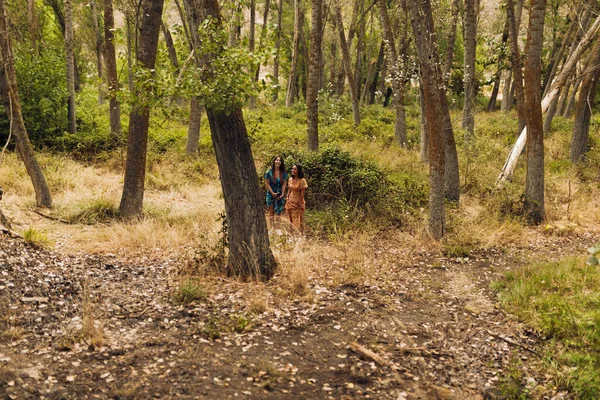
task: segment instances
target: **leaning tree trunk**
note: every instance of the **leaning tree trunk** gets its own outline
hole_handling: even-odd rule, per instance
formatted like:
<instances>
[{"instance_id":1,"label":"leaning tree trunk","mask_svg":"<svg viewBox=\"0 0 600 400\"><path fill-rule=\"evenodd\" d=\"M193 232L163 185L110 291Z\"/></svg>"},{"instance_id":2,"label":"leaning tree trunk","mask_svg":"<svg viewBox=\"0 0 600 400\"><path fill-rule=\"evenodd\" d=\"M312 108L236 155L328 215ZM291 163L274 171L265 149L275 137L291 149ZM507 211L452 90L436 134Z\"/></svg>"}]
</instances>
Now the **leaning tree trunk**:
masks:
<instances>
[{"instance_id":1,"label":"leaning tree trunk","mask_svg":"<svg viewBox=\"0 0 600 400\"><path fill-rule=\"evenodd\" d=\"M28 137L23 118L20 103L14 60L12 53L10 40L5 17L5 0L0 0L0 50L2 61L0 76L0 94L4 102L6 113L12 120L17 147L17 151L21 157L24 163L33 185L36 197L36 205L44 207L52 207L52 201L49 189L43 173L40 166L37 161L31 144Z\"/></svg>"},{"instance_id":2,"label":"leaning tree trunk","mask_svg":"<svg viewBox=\"0 0 600 400\"><path fill-rule=\"evenodd\" d=\"M117 72L116 55L114 43L114 32L113 0L104 0L104 11L105 57L106 71L109 93L108 92L109 102L109 109L111 137L114 143L121 144L121 117L120 104L117 98L117 94L119 90L119 85Z\"/></svg>"},{"instance_id":3,"label":"leaning tree trunk","mask_svg":"<svg viewBox=\"0 0 600 400\"><path fill-rule=\"evenodd\" d=\"M207 113L221 181L228 225L228 243L229 251L227 263L227 272L231 275L269 279L275 272L277 264L271 250L256 169L241 108L235 106L227 111L207 109ZM200 0L205 15L215 18L221 25L221 19L217 0ZM219 57L218 50L216 54L209 55L208 58Z\"/></svg>"},{"instance_id":4,"label":"leaning tree trunk","mask_svg":"<svg viewBox=\"0 0 600 400\"><path fill-rule=\"evenodd\" d=\"M294 102L296 95L297 73L300 44L300 40L303 17L302 19L303 12L301 6L301 0L294 0L294 31L292 47L292 56L287 86L286 99L286 107L291 107Z\"/></svg>"},{"instance_id":5,"label":"leaning tree trunk","mask_svg":"<svg viewBox=\"0 0 600 400\"><path fill-rule=\"evenodd\" d=\"M309 151L318 151L319 146L318 125L318 95L320 79L320 54L322 35L322 6L323 0L312 0L311 31L310 53L308 63L307 86L306 102L307 110L307 125L308 147Z\"/></svg>"},{"instance_id":6,"label":"leaning tree trunk","mask_svg":"<svg viewBox=\"0 0 600 400\"><path fill-rule=\"evenodd\" d=\"M353 113L354 125L357 126L360 124L360 111L356 83L352 70L349 51L344 30L342 14L339 3L334 5L335 9L335 20L339 35L339 41L342 52L342 59L343 65L349 85Z\"/></svg>"},{"instance_id":7,"label":"leaning tree trunk","mask_svg":"<svg viewBox=\"0 0 600 400\"><path fill-rule=\"evenodd\" d=\"M575 102L576 96L580 89L583 79L583 71L587 70L588 65L586 64L585 68L581 71L582 75L577 77L572 91L567 101L562 114L563 118L570 118Z\"/></svg>"},{"instance_id":8,"label":"leaning tree trunk","mask_svg":"<svg viewBox=\"0 0 600 400\"><path fill-rule=\"evenodd\" d=\"M525 198L524 206L526 215L533 223L538 224L545 219L544 200L544 153L543 138L544 138L540 88L541 84L541 62L546 0L531 0L530 14L527 40L524 78L525 84L524 88L526 112L526 123L529 131L527 142L527 164Z\"/></svg>"},{"instance_id":9,"label":"leaning tree trunk","mask_svg":"<svg viewBox=\"0 0 600 400\"><path fill-rule=\"evenodd\" d=\"M410 11L411 19L420 66L420 71L425 103L425 110L428 124L430 175L429 212L429 231L433 238L438 240L444 236L445 224L444 194L445 188L445 157L444 122L442 106L442 98L445 94L440 88L444 87L438 60L438 52L432 16L431 7L429 0L416 0L407 2Z\"/></svg>"},{"instance_id":10,"label":"leaning tree trunk","mask_svg":"<svg viewBox=\"0 0 600 400\"><path fill-rule=\"evenodd\" d=\"M150 110L148 104L133 104L130 116L124 184L123 192L119 209L121 216L125 218L138 216L142 214L146 165L146 159ZM141 9L142 20L139 35L139 49L136 57L140 67L150 71L154 70L164 0L142 0ZM144 93L141 87L134 85L134 98L147 98L151 93Z\"/></svg>"},{"instance_id":11,"label":"leaning tree trunk","mask_svg":"<svg viewBox=\"0 0 600 400\"><path fill-rule=\"evenodd\" d=\"M475 90L475 61L476 39L476 27L477 21L475 7L475 0L465 0L464 41L465 45L464 60L464 102L462 126L467 132L467 139L472 140L474 135L474 112Z\"/></svg>"},{"instance_id":12,"label":"leaning tree trunk","mask_svg":"<svg viewBox=\"0 0 600 400\"><path fill-rule=\"evenodd\" d=\"M575 111L575 115L570 152L570 160L575 163L583 161L586 153L589 134L589 129L592 109L594 105L594 99L600 77L600 70L597 65L600 65L600 38L596 40L590 56L590 60L586 69Z\"/></svg>"},{"instance_id":13,"label":"leaning tree trunk","mask_svg":"<svg viewBox=\"0 0 600 400\"><path fill-rule=\"evenodd\" d=\"M73 15L72 4L71 0L64 0L65 16L65 37L66 63L68 98L68 125L69 133L73 135L76 133L76 117L75 94L75 79L74 68L75 70L74 54Z\"/></svg>"}]
</instances>

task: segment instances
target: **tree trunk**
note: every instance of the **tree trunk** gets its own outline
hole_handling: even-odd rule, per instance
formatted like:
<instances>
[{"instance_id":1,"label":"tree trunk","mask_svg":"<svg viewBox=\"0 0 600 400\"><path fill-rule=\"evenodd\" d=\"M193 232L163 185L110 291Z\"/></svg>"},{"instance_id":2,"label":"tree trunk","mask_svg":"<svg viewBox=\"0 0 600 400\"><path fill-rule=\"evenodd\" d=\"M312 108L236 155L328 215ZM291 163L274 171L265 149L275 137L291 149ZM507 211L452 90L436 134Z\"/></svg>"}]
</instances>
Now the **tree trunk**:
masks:
<instances>
[{"instance_id":1,"label":"tree trunk","mask_svg":"<svg viewBox=\"0 0 600 400\"><path fill-rule=\"evenodd\" d=\"M165 24L163 20L161 20L161 29L165 42L169 59L175 70L174 72L175 76L179 75L179 64L177 54L171 33Z\"/></svg>"},{"instance_id":2,"label":"tree trunk","mask_svg":"<svg viewBox=\"0 0 600 400\"><path fill-rule=\"evenodd\" d=\"M281 40L281 36L282 28L281 30L282 18L282 14L283 0L279 0L278 7L277 26L275 46L275 54L273 68L273 75L276 88L273 94L273 99L274 103L278 98L279 90L279 70L280 54Z\"/></svg>"},{"instance_id":3,"label":"tree trunk","mask_svg":"<svg viewBox=\"0 0 600 400\"><path fill-rule=\"evenodd\" d=\"M570 118L573 108L575 104L575 99L578 92L579 92L580 86L583 80L583 74L579 74L581 75L576 78L573 89L570 94L563 111L562 116L565 118ZM587 63L586 66L584 70L587 69Z\"/></svg>"},{"instance_id":4,"label":"tree trunk","mask_svg":"<svg viewBox=\"0 0 600 400\"><path fill-rule=\"evenodd\" d=\"M452 63L453 59L457 25L459 14L460 4L460 0L453 0L452 6L451 17L451 21L449 31L448 41L445 56L443 74L444 83L447 84L450 79Z\"/></svg>"},{"instance_id":5,"label":"tree trunk","mask_svg":"<svg viewBox=\"0 0 600 400\"><path fill-rule=\"evenodd\" d=\"M421 162L425 163L429 163L429 142L428 129L424 97L423 88L423 84L421 81L419 85L419 90L420 122L421 133L420 136L420 158Z\"/></svg>"},{"instance_id":6,"label":"tree trunk","mask_svg":"<svg viewBox=\"0 0 600 400\"><path fill-rule=\"evenodd\" d=\"M559 100L558 100L555 112L555 114L562 115L565 109L568 99L569 96L571 92L571 87L573 83L573 79L572 77L568 79L568 80L564 87L562 88L560 93L558 97Z\"/></svg>"},{"instance_id":7,"label":"tree trunk","mask_svg":"<svg viewBox=\"0 0 600 400\"><path fill-rule=\"evenodd\" d=\"M90 4L93 30L96 38L95 50L96 54L96 64L98 79L98 104L102 105L104 100L103 91L103 65L102 61L103 49L103 40L102 36L100 32L98 20L98 13L96 4L96 0L90 0Z\"/></svg>"},{"instance_id":8,"label":"tree trunk","mask_svg":"<svg viewBox=\"0 0 600 400\"><path fill-rule=\"evenodd\" d=\"M36 197L36 204L40 207L52 207L52 201L49 189L45 178L41 168L37 161L25 127L20 104L16 74L9 35L5 17L6 13L5 6L5 0L0 0L0 50L2 61L2 71L0 71L0 94L3 100L7 114L12 120L17 150L24 163L33 185Z\"/></svg>"},{"instance_id":9,"label":"tree trunk","mask_svg":"<svg viewBox=\"0 0 600 400\"><path fill-rule=\"evenodd\" d=\"M355 73L354 75L356 92L359 97L360 102L360 96L362 84L362 61L365 50L365 20L364 15L358 23L358 31L356 47L355 52L356 52L355 67L354 69ZM356 1L359 5L359 13L363 16L364 8L364 1ZM351 47L351 41L350 44Z\"/></svg>"},{"instance_id":10,"label":"tree trunk","mask_svg":"<svg viewBox=\"0 0 600 400\"><path fill-rule=\"evenodd\" d=\"M585 71L578 100L576 105L573 132L570 151L570 158L573 163L580 162L584 160L588 142L590 121L594 104L594 100L600 77L600 69L597 68L600 63L600 39L596 39L594 46L590 54L588 65Z\"/></svg>"},{"instance_id":11,"label":"tree trunk","mask_svg":"<svg viewBox=\"0 0 600 400\"><path fill-rule=\"evenodd\" d=\"M148 104L133 104L130 116L127 150L127 157L125 170L124 187L119 210L122 217L126 218L142 215L146 164L146 159L150 110ZM142 0L141 7L142 20L139 35L139 48L136 58L140 67L149 70L153 70L155 65L160 27L164 0ZM145 98L144 94L140 92L141 88L135 88L134 98Z\"/></svg>"},{"instance_id":12,"label":"tree trunk","mask_svg":"<svg viewBox=\"0 0 600 400\"><path fill-rule=\"evenodd\" d=\"M186 149L186 153L189 155L194 155L198 153L199 145L201 118L202 108L197 98L193 97L190 101L190 117L188 127Z\"/></svg>"},{"instance_id":13,"label":"tree trunk","mask_svg":"<svg viewBox=\"0 0 600 400\"><path fill-rule=\"evenodd\" d=\"M117 71L116 56L114 42L114 21L112 0L104 0L104 15L105 53L106 72L109 92L109 109L110 121L111 137L114 143L121 143L122 136L121 127L121 119L120 104L117 98L117 94L119 89L119 85Z\"/></svg>"},{"instance_id":14,"label":"tree trunk","mask_svg":"<svg viewBox=\"0 0 600 400\"><path fill-rule=\"evenodd\" d=\"M519 131L520 132L526 127L525 117L525 104L523 88L523 76L521 55L518 43L518 24L515 15L513 3L513 0L507 0L507 17L509 25L509 41L510 45L512 70L514 77L513 86L517 101L517 108Z\"/></svg>"},{"instance_id":15,"label":"tree trunk","mask_svg":"<svg viewBox=\"0 0 600 400\"><path fill-rule=\"evenodd\" d=\"M380 21L382 25L385 43L388 56L388 64L391 70L393 94L394 96L393 100L396 111L396 119L394 132L397 141L400 146L406 146L407 142L405 117L404 102L404 77L400 68L394 40L394 35L391 26L387 10L387 6L385 0L377 0L380 13ZM403 42L403 59L405 55L405 50L407 42Z\"/></svg>"},{"instance_id":16,"label":"tree trunk","mask_svg":"<svg viewBox=\"0 0 600 400\"><path fill-rule=\"evenodd\" d=\"M291 62L286 95L286 107L291 107L294 102L296 95L297 73L299 53L301 29L302 29L303 15L301 4L302 0L294 0L294 32L292 48L292 58Z\"/></svg>"},{"instance_id":17,"label":"tree trunk","mask_svg":"<svg viewBox=\"0 0 600 400\"><path fill-rule=\"evenodd\" d=\"M494 84L487 107L487 111L490 112L494 111L496 108L497 96L499 92L501 71L502 70L498 70L495 75L494 78Z\"/></svg>"},{"instance_id":18,"label":"tree trunk","mask_svg":"<svg viewBox=\"0 0 600 400\"><path fill-rule=\"evenodd\" d=\"M249 36L248 45L250 54L255 52L255 42L256 20L256 0L250 0L250 8L249 13L250 13ZM256 96L250 96L249 101L249 109L253 109L256 108L256 100L257 102ZM258 69L256 75L256 80L258 77ZM260 66L256 67L260 69Z\"/></svg>"},{"instance_id":19,"label":"tree trunk","mask_svg":"<svg viewBox=\"0 0 600 400\"><path fill-rule=\"evenodd\" d=\"M350 95L352 106L354 125L357 126L360 124L360 111L356 83L354 78L350 61L350 55L345 35L341 10L339 3L334 5L334 8L336 24L338 30L340 46L342 51L342 59L345 72L349 83Z\"/></svg>"},{"instance_id":20,"label":"tree trunk","mask_svg":"<svg viewBox=\"0 0 600 400\"><path fill-rule=\"evenodd\" d=\"M175 2L180 18L184 32L186 38L187 38L190 50L194 49L193 48L191 35L187 22L188 17L187 17L181 4L179 0L175 0Z\"/></svg>"},{"instance_id":21,"label":"tree trunk","mask_svg":"<svg viewBox=\"0 0 600 400\"><path fill-rule=\"evenodd\" d=\"M75 93L74 68L74 52L73 45L74 47L73 26L73 13L71 0L65 0L64 4L65 8L65 39L66 61L67 86L68 92L68 125L69 133L73 135L76 133L76 116Z\"/></svg>"},{"instance_id":22,"label":"tree trunk","mask_svg":"<svg viewBox=\"0 0 600 400\"><path fill-rule=\"evenodd\" d=\"M513 73L511 69L507 69L503 71L502 75L504 75L504 79L502 99L501 106L501 111L505 112L509 112L512 107L510 96L510 92L512 84L512 77Z\"/></svg>"},{"instance_id":23,"label":"tree trunk","mask_svg":"<svg viewBox=\"0 0 600 400\"><path fill-rule=\"evenodd\" d=\"M541 86L541 62L546 0L531 0L525 63L524 88L526 111L526 123L529 131L527 141L527 165L525 199L525 212L527 216L533 223L538 224L545 219L544 200L544 153L543 138L544 138L540 88Z\"/></svg>"},{"instance_id":24,"label":"tree trunk","mask_svg":"<svg viewBox=\"0 0 600 400\"><path fill-rule=\"evenodd\" d=\"M128 79L128 88L129 92L133 92L133 60L132 36L133 34L131 26L132 25L130 19L126 17L126 25L127 47L126 51L127 55Z\"/></svg>"},{"instance_id":25,"label":"tree trunk","mask_svg":"<svg viewBox=\"0 0 600 400\"><path fill-rule=\"evenodd\" d=\"M309 151L318 151L319 146L318 123L318 96L320 77L320 53L322 34L322 4L323 0L312 0L311 29L311 34L310 53L308 63L307 88L306 100L307 110L307 125L308 147Z\"/></svg>"},{"instance_id":26,"label":"tree trunk","mask_svg":"<svg viewBox=\"0 0 600 400\"><path fill-rule=\"evenodd\" d=\"M62 13L59 5L58 0L46 0L46 2L52 9L57 21L60 31L64 38L66 38L66 26L65 17ZM79 91L80 87L80 80L78 68L76 63L74 62L73 68L74 68L73 72L74 76L75 87L75 91Z\"/></svg>"},{"instance_id":27,"label":"tree trunk","mask_svg":"<svg viewBox=\"0 0 600 400\"><path fill-rule=\"evenodd\" d=\"M462 126L467 132L467 141L472 140L474 135L474 119L475 97L475 60L477 21L475 7L475 0L465 0L465 14L464 41L465 45L464 60L464 102Z\"/></svg>"},{"instance_id":28,"label":"tree trunk","mask_svg":"<svg viewBox=\"0 0 600 400\"><path fill-rule=\"evenodd\" d=\"M259 39L259 43L258 47L259 51L262 51L266 38L267 32L268 14L270 6L270 0L265 0L265 8L263 14L263 22ZM261 64L257 64L254 80L257 83L260 77L260 72ZM257 99L255 95L250 98L250 108L255 108Z\"/></svg>"},{"instance_id":29,"label":"tree trunk","mask_svg":"<svg viewBox=\"0 0 600 400\"><path fill-rule=\"evenodd\" d=\"M371 105L375 103L375 99L376 93L378 89L380 80L380 76L383 66L385 45L382 40L380 47L376 64L375 65L375 70L373 79L371 82L369 90L369 96L367 104Z\"/></svg>"},{"instance_id":30,"label":"tree trunk","mask_svg":"<svg viewBox=\"0 0 600 400\"><path fill-rule=\"evenodd\" d=\"M39 35L36 11L35 0L28 0L27 3L28 7L27 8L27 20L32 48L37 54L38 51L38 42L40 34Z\"/></svg>"},{"instance_id":31,"label":"tree trunk","mask_svg":"<svg viewBox=\"0 0 600 400\"><path fill-rule=\"evenodd\" d=\"M271 251L262 198L253 157L241 109L237 107L226 112L207 109L207 113L221 181L228 227L228 243L229 251L227 263L227 274L270 279L276 270L277 264ZM200 0L206 14L221 22L217 0ZM208 57L219 57L218 53Z\"/></svg>"},{"instance_id":32,"label":"tree trunk","mask_svg":"<svg viewBox=\"0 0 600 400\"><path fill-rule=\"evenodd\" d=\"M445 227L444 189L445 183L445 157L444 122L442 106L442 97L446 96L440 88L444 87L438 60L438 52L433 23L431 7L429 0L415 0L407 2L410 11L411 19L420 66L420 71L425 103L426 118L428 123L430 174L429 212L429 231L433 238L437 240L443 238Z\"/></svg>"}]
</instances>

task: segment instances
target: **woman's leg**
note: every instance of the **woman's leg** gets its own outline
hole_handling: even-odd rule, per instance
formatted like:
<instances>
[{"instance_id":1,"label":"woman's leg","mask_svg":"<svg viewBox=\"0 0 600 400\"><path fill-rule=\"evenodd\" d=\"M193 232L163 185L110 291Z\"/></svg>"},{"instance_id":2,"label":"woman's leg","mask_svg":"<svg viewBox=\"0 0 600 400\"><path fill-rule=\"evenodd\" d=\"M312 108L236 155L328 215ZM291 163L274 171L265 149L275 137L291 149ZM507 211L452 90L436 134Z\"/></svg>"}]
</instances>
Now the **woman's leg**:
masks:
<instances>
[{"instance_id":1,"label":"woman's leg","mask_svg":"<svg viewBox=\"0 0 600 400\"><path fill-rule=\"evenodd\" d=\"M275 216L274 210L274 206L273 204L267 208L267 225L268 229L271 229L273 227L274 221L274 214Z\"/></svg>"}]
</instances>

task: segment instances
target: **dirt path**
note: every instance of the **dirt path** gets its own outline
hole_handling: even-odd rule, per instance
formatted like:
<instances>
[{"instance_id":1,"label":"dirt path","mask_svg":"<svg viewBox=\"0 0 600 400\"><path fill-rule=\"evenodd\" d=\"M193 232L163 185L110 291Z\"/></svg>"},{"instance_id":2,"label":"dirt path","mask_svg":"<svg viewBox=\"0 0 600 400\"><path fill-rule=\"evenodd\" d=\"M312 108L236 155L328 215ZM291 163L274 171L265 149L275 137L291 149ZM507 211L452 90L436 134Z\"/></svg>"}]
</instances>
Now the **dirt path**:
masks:
<instances>
[{"instance_id":1,"label":"dirt path","mask_svg":"<svg viewBox=\"0 0 600 400\"><path fill-rule=\"evenodd\" d=\"M65 256L27 246L20 241L0 235L0 397L14 399L171 398L368 399L468 399L501 398L499 388L517 368L532 397L555 396L547 377L535 372L540 359L536 353L537 337L501 312L488 284L508 269L517 267L531 256L531 248L503 250L492 249L463 258L448 259L427 251L408 260L389 251L393 243L382 243L375 251L387 272L366 285L323 283L310 279L309 297L282 299L264 308L252 292L255 288L261 297L278 297L279 278L266 285L242 283L214 277L206 299L183 305L174 301L173 293L178 283L176 258L120 260L113 256ZM541 236L536 252L544 254L580 254L589 242Z\"/></svg>"}]
</instances>

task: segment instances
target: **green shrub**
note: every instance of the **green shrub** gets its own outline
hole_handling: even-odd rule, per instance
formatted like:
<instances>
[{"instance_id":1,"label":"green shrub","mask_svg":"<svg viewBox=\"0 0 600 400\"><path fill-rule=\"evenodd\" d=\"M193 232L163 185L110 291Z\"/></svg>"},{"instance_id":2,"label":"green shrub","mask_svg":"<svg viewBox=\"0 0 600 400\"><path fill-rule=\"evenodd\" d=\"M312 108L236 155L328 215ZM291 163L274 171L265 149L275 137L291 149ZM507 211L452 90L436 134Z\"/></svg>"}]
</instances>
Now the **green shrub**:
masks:
<instances>
[{"instance_id":1,"label":"green shrub","mask_svg":"<svg viewBox=\"0 0 600 400\"><path fill-rule=\"evenodd\" d=\"M119 218L119 212L118 208L114 202L105 198L98 198L83 203L79 206L80 210L69 216L68 215L68 220L75 223L94 224L101 222L105 222L111 219Z\"/></svg>"}]
</instances>

